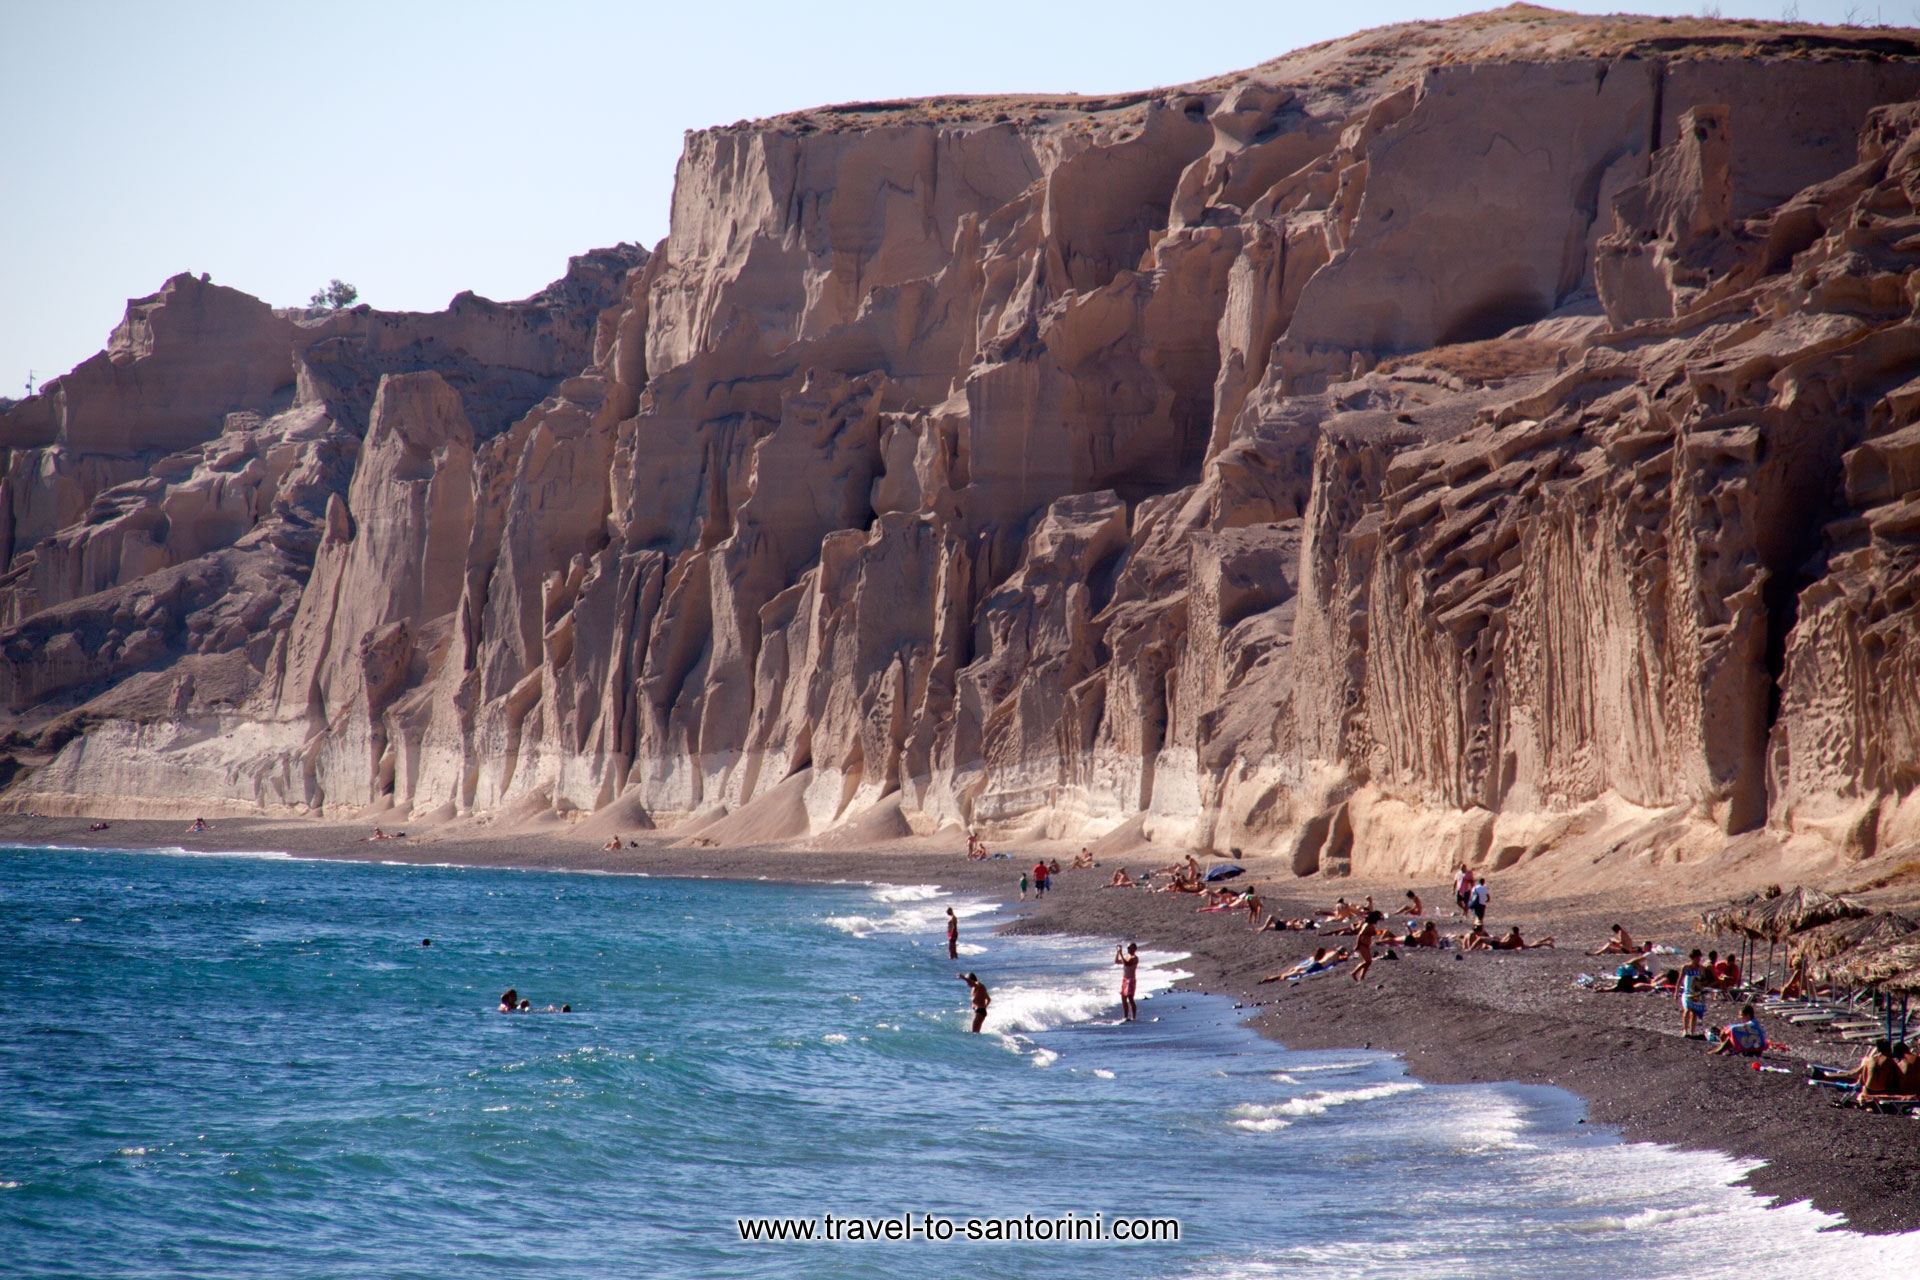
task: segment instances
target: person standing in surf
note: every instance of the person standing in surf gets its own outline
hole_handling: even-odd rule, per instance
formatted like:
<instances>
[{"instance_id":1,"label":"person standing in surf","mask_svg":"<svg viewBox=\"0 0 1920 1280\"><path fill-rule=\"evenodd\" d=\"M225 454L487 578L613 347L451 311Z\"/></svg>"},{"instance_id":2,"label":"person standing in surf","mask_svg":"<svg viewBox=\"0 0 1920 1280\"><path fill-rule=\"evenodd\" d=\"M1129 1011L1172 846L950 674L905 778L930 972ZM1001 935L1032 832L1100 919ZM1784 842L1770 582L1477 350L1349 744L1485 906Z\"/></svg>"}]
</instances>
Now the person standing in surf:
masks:
<instances>
[{"instance_id":1,"label":"person standing in surf","mask_svg":"<svg viewBox=\"0 0 1920 1280\"><path fill-rule=\"evenodd\" d=\"M957 950L959 931L957 917L953 908L949 907L947 911L947 943L949 951L949 958L957 958Z\"/></svg>"},{"instance_id":2,"label":"person standing in surf","mask_svg":"<svg viewBox=\"0 0 1920 1280\"><path fill-rule=\"evenodd\" d=\"M1138 956L1137 944L1129 943L1123 950L1117 946L1114 964L1124 967L1120 985L1120 998L1125 1022L1137 1020L1137 1007L1136 1002Z\"/></svg>"},{"instance_id":3,"label":"person standing in surf","mask_svg":"<svg viewBox=\"0 0 1920 1280\"><path fill-rule=\"evenodd\" d=\"M955 975L968 984L970 991L972 1014L971 1033L979 1033L986 1018L991 999L988 989L977 977L974 972Z\"/></svg>"}]
</instances>

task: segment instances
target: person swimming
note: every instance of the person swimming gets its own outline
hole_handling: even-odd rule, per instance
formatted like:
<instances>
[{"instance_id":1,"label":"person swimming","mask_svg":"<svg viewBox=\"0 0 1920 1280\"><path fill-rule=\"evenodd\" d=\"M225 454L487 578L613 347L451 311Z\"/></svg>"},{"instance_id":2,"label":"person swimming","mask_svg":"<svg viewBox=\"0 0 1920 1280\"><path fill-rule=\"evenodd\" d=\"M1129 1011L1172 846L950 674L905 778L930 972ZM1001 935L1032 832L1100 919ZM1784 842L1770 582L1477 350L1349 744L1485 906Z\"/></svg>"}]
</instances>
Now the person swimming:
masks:
<instances>
[{"instance_id":1,"label":"person swimming","mask_svg":"<svg viewBox=\"0 0 1920 1280\"><path fill-rule=\"evenodd\" d=\"M519 1005L519 998L517 990L510 988L500 996L498 1012L509 1013L516 1011Z\"/></svg>"}]
</instances>

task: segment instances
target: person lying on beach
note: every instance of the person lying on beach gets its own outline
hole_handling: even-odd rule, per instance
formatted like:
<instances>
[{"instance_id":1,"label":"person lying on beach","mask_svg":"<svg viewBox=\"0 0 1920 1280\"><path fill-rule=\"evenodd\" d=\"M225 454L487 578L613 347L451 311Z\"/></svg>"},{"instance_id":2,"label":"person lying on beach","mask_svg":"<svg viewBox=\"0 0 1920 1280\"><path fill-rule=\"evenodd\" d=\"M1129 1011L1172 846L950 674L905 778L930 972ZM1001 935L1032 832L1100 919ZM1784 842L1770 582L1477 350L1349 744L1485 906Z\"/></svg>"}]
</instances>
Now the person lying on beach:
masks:
<instances>
[{"instance_id":1,"label":"person lying on beach","mask_svg":"<svg viewBox=\"0 0 1920 1280\"><path fill-rule=\"evenodd\" d=\"M102 821L98 821L91 824L88 829L91 832L99 832L109 830L109 823Z\"/></svg>"},{"instance_id":2,"label":"person lying on beach","mask_svg":"<svg viewBox=\"0 0 1920 1280\"><path fill-rule=\"evenodd\" d=\"M1611 990L1622 993L1648 990L1652 989L1651 977L1646 967L1645 956L1636 956L1618 966L1615 971L1615 985Z\"/></svg>"},{"instance_id":3,"label":"person lying on beach","mask_svg":"<svg viewBox=\"0 0 1920 1280\"><path fill-rule=\"evenodd\" d=\"M204 832L211 829L210 825L206 823L203 818L196 818L193 823L188 829L188 834L195 834Z\"/></svg>"},{"instance_id":4,"label":"person lying on beach","mask_svg":"<svg viewBox=\"0 0 1920 1280\"><path fill-rule=\"evenodd\" d=\"M404 838L406 832L386 833L380 827L376 826L372 835L364 838L362 842L380 841Z\"/></svg>"},{"instance_id":5,"label":"person lying on beach","mask_svg":"<svg viewBox=\"0 0 1920 1280\"><path fill-rule=\"evenodd\" d=\"M991 999L988 989L978 978L976 974L971 972L955 975L969 985L972 1012L971 1033L980 1033L986 1017Z\"/></svg>"},{"instance_id":6,"label":"person lying on beach","mask_svg":"<svg viewBox=\"0 0 1920 1280\"><path fill-rule=\"evenodd\" d=\"M1285 919L1270 917L1262 927L1263 931L1317 931L1317 923L1313 920L1305 918Z\"/></svg>"},{"instance_id":7,"label":"person lying on beach","mask_svg":"<svg viewBox=\"0 0 1920 1280\"><path fill-rule=\"evenodd\" d=\"M1764 1030L1758 1021L1753 1004L1742 1005L1741 1021L1719 1029L1719 1044L1709 1052L1716 1054L1737 1054L1751 1056L1759 1055L1767 1049L1768 1043Z\"/></svg>"},{"instance_id":8,"label":"person lying on beach","mask_svg":"<svg viewBox=\"0 0 1920 1280\"><path fill-rule=\"evenodd\" d=\"M1624 927L1617 923L1611 926L1611 938L1599 948L1585 954L1592 956L1611 954L1638 955L1647 950L1644 945L1636 943Z\"/></svg>"},{"instance_id":9,"label":"person lying on beach","mask_svg":"<svg viewBox=\"0 0 1920 1280\"><path fill-rule=\"evenodd\" d=\"M1491 940L1487 946L1495 950L1518 950L1543 948L1552 949L1554 945L1554 937L1548 936L1530 943L1523 939L1520 928L1516 925L1511 927L1508 934L1500 938Z\"/></svg>"},{"instance_id":10,"label":"person lying on beach","mask_svg":"<svg viewBox=\"0 0 1920 1280\"><path fill-rule=\"evenodd\" d=\"M1105 888L1124 887L1139 887L1140 882L1135 881L1123 866L1114 872Z\"/></svg>"},{"instance_id":11,"label":"person lying on beach","mask_svg":"<svg viewBox=\"0 0 1920 1280\"><path fill-rule=\"evenodd\" d=\"M1316 949L1312 957L1300 961L1286 970L1259 979L1262 984L1297 979L1334 968L1351 958L1351 953L1343 947L1334 952L1322 947Z\"/></svg>"}]
</instances>

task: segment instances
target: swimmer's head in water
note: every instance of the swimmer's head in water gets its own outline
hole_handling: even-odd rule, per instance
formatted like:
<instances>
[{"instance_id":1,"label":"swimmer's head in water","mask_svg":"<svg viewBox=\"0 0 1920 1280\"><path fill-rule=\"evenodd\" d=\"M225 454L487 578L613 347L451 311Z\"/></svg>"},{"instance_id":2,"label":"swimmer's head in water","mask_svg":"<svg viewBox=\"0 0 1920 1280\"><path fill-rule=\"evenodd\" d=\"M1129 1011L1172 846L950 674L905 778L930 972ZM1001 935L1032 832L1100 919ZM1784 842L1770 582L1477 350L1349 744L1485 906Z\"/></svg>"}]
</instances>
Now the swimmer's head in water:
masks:
<instances>
[{"instance_id":1,"label":"swimmer's head in water","mask_svg":"<svg viewBox=\"0 0 1920 1280\"><path fill-rule=\"evenodd\" d=\"M522 999L519 1003L519 1010L524 1012L531 1010L531 1004L529 999Z\"/></svg>"}]
</instances>

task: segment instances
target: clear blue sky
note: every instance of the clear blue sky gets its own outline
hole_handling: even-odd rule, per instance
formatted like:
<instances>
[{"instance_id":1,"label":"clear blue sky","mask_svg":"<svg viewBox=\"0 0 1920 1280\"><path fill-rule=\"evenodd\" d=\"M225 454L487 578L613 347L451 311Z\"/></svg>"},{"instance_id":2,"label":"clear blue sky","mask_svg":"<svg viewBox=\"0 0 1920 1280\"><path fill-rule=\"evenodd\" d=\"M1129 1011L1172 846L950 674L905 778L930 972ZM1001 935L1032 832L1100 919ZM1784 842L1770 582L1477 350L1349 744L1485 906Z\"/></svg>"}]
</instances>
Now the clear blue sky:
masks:
<instances>
[{"instance_id":1,"label":"clear blue sky","mask_svg":"<svg viewBox=\"0 0 1920 1280\"><path fill-rule=\"evenodd\" d=\"M652 245L664 235L682 131L831 102L952 92L1107 92L1167 85L1252 65L1291 49L1387 22L1444 17L1493 5L1391 0L1250 5L976 0L950 5L834 0L647 3L531 2L106 3L93 0L0 0L0 394L21 396L30 369L44 380L102 348L128 297L150 293L177 271L201 272L281 306L301 303L332 276L349 280L377 307L437 310L463 288L501 299L524 297L561 273L568 254L625 239ZM1916 23L1913 7L1800 0L1803 20ZM1559 4L1588 12L1701 13L1702 4ZM1721 2L1726 17L1780 18L1785 4Z\"/></svg>"}]
</instances>

